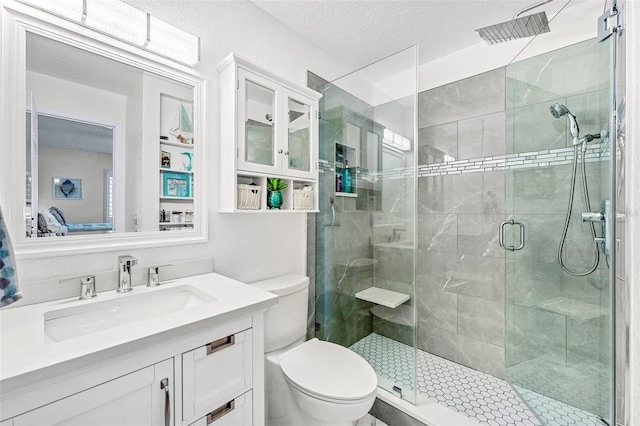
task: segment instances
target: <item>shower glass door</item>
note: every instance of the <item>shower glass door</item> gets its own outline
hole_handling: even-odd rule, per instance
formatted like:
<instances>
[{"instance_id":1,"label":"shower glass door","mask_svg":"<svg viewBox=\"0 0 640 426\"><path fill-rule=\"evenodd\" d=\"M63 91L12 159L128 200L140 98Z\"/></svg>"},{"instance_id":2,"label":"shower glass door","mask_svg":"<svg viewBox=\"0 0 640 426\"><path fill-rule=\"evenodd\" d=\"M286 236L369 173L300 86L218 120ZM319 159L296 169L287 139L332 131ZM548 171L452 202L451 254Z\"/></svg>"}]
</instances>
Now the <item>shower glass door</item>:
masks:
<instances>
[{"instance_id":1,"label":"shower glass door","mask_svg":"<svg viewBox=\"0 0 640 426\"><path fill-rule=\"evenodd\" d=\"M320 210L315 220L316 337L348 347L366 359L378 374L378 386L410 402L415 402L415 290L414 286L415 262L414 238L415 218L416 49L411 48L319 87L323 95L320 104L319 150Z\"/></svg>"},{"instance_id":2,"label":"shower glass door","mask_svg":"<svg viewBox=\"0 0 640 426\"><path fill-rule=\"evenodd\" d=\"M611 152L615 147L608 135L610 123L610 68L611 40L601 42L594 38L541 53L543 40L534 40L507 68L507 154L505 161L507 220L502 227L502 242L506 249L506 376L544 425L602 425L601 419L612 424L612 386L613 364L611 256L604 253L604 245L594 243L594 237L603 238L602 216L612 198ZM601 5L598 12L587 21L593 28L602 9ZM582 215L589 212L596 213L588 216L593 222L583 222ZM573 120L580 132L571 131ZM588 193L583 188L583 180L588 185Z\"/></svg>"}]
</instances>

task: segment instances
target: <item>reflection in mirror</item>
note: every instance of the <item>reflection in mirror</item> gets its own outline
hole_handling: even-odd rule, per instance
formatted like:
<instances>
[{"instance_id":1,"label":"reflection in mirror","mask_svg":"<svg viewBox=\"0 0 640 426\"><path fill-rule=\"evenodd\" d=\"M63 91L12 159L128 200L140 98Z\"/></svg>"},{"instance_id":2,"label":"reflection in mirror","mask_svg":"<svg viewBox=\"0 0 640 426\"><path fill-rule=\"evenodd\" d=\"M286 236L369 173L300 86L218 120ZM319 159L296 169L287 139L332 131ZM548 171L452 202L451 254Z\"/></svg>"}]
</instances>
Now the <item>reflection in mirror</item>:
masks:
<instances>
[{"instance_id":1,"label":"reflection in mirror","mask_svg":"<svg viewBox=\"0 0 640 426\"><path fill-rule=\"evenodd\" d=\"M247 116L245 124L245 136L246 140L245 161L252 163L273 166L275 157L274 149L274 126L273 119L275 112L275 91L257 84L249 80L246 80L246 91L245 108L247 112Z\"/></svg>"},{"instance_id":2,"label":"reflection in mirror","mask_svg":"<svg viewBox=\"0 0 640 426\"><path fill-rule=\"evenodd\" d=\"M311 171L310 157L310 106L288 97L288 136L289 168L294 170Z\"/></svg>"},{"instance_id":3,"label":"reflection in mirror","mask_svg":"<svg viewBox=\"0 0 640 426\"><path fill-rule=\"evenodd\" d=\"M32 238L151 231L192 231L194 227L194 143L193 130L194 94L193 87L91 52L26 31L26 148L27 182L25 206L26 236Z\"/></svg>"},{"instance_id":4,"label":"reflection in mirror","mask_svg":"<svg viewBox=\"0 0 640 426\"><path fill-rule=\"evenodd\" d=\"M31 137L27 137L27 211L30 216L38 212L36 226L28 226L29 236L60 236L73 233L92 232L111 232L113 228L113 154L114 132L113 127L83 122L68 118L37 114L37 146L31 147ZM37 149L37 172L31 169L31 149ZM38 180L38 199L33 201L32 180L35 175ZM31 136L31 112L27 112L27 135Z\"/></svg>"}]
</instances>

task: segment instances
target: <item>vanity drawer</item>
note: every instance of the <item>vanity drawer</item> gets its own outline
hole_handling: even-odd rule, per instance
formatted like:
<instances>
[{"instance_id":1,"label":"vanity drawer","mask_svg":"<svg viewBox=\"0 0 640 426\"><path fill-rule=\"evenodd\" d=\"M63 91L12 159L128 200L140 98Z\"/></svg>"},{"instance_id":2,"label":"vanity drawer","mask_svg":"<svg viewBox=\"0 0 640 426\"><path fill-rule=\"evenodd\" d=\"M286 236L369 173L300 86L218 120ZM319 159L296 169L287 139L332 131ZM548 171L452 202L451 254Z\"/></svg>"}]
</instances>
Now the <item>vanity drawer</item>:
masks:
<instances>
[{"instance_id":1,"label":"vanity drawer","mask_svg":"<svg viewBox=\"0 0 640 426\"><path fill-rule=\"evenodd\" d=\"M234 399L222 404L217 408L195 422L188 426L239 426L252 425L252 391L248 392Z\"/></svg>"},{"instance_id":2,"label":"vanity drawer","mask_svg":"<svg viewBox=\"0 0 640 426\"><path fill-rule=\"evenodd\" d=\"M196 416L202 416L250 389L252 384L252 330L246 330L241 332L221 338L182 355L183 381L183 421Z\"/></svg>"}]
</instances>

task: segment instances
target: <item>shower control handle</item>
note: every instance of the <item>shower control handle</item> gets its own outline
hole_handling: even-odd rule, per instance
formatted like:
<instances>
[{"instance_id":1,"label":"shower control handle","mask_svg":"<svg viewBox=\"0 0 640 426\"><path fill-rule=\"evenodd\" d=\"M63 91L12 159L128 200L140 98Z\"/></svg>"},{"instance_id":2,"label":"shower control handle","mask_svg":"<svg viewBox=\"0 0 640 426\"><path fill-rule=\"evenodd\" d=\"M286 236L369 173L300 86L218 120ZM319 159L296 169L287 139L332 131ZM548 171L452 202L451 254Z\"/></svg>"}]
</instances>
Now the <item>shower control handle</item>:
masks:
<instances>
[{"instance_id":1,"label":"shower control handle","mask_svg":"<svg viewBox=\"0 0 640 426\"><path fill-rule=\"evenodd\" d=\"M604 219L604 214L601 212L586 212L581 214L582 220L582 222L602 222Z\"/></svg>"},{"instance_id":2,"label":"shower control handle","mask_svg":"<svg viewBox=\"0 0 640 426\"><path fill-rule=\"evenodd\" d=\"M611 204L609 199L602 199L602 210L599 212L585 212L581 214L582 222L598 222L602 224L602 237L595 237L595 243L600 246L602 252L606 255L610 255L612 236L612 232L610 220L611 216Z\"/></svg>"},{"instance_id":3,"label":"shower control handle","mask_svg":"<svg viewBox=\"0 0 640 426\"><path fill-rule=\"evenodd\" d=\"M513 251L520 250L524 248L525 244L525 227L523 223L517 222L511 219L501 223L499 229L499 243L500 247L506 250ZM509 245L505 245L504 240L504 227L507 225L518 225L520 230L519 245L517 246Z\"/></svg>"}]
</instances>

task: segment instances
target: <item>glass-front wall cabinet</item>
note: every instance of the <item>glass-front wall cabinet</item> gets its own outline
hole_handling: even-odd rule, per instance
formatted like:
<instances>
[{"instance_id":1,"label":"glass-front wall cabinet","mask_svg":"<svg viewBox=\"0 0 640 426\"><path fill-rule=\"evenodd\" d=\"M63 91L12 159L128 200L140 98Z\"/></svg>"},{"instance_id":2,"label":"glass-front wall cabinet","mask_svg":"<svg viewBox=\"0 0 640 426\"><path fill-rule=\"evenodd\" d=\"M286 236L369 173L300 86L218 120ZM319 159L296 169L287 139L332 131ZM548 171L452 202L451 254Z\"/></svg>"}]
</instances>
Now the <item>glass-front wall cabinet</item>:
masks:
<instances>
[{"instance_id":1,"label":"glass-front wall cabinet","mask_svg":"<svg viewBox=\"0 0 640 426\"><path fill-rule=\"evenodd\" d=\"M276 125L274 121L276 93L275 88L271 83L257 76L242 71L244 83L244 142L239 148L243 151L239 157L239 168L250 170L270 172L277 167L276 160L275 135Z\"/></svg>"},{"instance_id":2,"label":"glass-front wall cabinet","mask_svg":"<svg viewBox=\"0 0 640 426\"><path fill-rule=\"evenodd\" d=\"M287 111L288 117L287 140L287 149L284 156L287 160L286 168L290 171L308 174L312 171L312 154L310 133L311 113L311 109L310 105L299 98L295 98L293 93L289 93L287 97Z\"/></svg>"},{"instance_id":3,"label":"glass-front wall cabinet","mask_svg":"<svg viewBox=\"0 0 640 426\"><path fill-rule=\"evenodd\" d=\"M239 134L243 136L239 142L238 169L248 171L313 179L314 175L312 164L314 152L311 142L311 100L310 100L267 79L243 69L238 69L239 108L238 115L242 118Z\"/></svg>"},{"instance_id":4,"label":"glass-front wall cabinet","mask_svg":"<svg viewBox=\"0 0 640 426\"><path fill-rule=\"evenodd\" d=\"M318 149L318 105L319 93L286 80L254 64L248 60L231 53L219 66L221 86L221 137L224 142L221 146L221 211L226 212L249 211L260 212L317 211ZM235 187L235 191L228 190Z\"/></svg>"}]
</instances>

